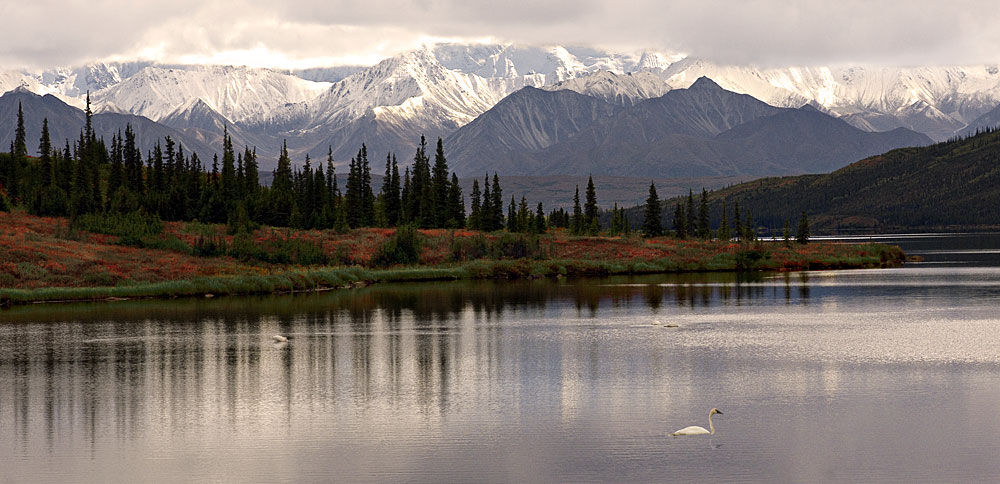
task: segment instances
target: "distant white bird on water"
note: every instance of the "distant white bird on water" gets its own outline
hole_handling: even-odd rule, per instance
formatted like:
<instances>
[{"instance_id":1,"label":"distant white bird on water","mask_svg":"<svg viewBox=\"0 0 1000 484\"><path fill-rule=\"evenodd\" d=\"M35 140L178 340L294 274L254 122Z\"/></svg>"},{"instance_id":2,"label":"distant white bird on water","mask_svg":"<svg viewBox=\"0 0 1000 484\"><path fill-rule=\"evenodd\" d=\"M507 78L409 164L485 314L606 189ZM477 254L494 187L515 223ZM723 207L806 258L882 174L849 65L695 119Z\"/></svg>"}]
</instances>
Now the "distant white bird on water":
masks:
<instances>
[{"instance_id":1,"label":"distant white bird on water","mask_svg":"<svg viewBox=\"0 0 1000 484\"><path fill-rule=\"evenodd\" d=\"M714 414L718 414L722 415L722 412L715 408L712 408L709 414L709 428L712 430L706 430L705 428L698 426L690 426L676 431L670 434L672 436L707 435L714 435L715 429L712 421L712 417Z\"/></svg>"},{"instance_id":2,"label":"distant white bird on water","mask_svg":"<svg viewBox=\"0 0 1000 484\"><path fill-rule=\"evenodd\" d=\"M272 338L275 343L285 343L289 340L287 338L281 335L274 335Z\"/></svg>"}]
</instances>

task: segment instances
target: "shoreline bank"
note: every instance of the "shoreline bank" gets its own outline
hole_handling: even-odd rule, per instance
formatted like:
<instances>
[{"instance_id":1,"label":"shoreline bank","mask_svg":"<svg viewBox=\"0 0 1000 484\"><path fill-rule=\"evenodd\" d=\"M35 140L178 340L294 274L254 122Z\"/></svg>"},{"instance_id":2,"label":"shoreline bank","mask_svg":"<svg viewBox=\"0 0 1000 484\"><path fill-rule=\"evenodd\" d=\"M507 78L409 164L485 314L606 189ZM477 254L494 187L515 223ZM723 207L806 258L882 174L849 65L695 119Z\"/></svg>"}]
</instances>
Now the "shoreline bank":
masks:
<instances>
[{"instance_id":1,"label":"shoreline bank","mask_svg":"<svg viewBox=\"0 0 1000 484\"><path fill-rule=\"evenodd\" d=\"M666 258L655 260L625 260L619 261L566 259L526 260L478 260L435 267L415 266L374 269L351 266L289 269L268 274L253 273L221 275L145 283L112 286L15 288L0 288L0 308L23 304L202 297L303 293L347 289L377 284L461 280L510 280L573 277L601 277L617 275L641 275L710 272L793 271L898 267L904 263L904 253L896 247L879 244L850 244L857 247L865 246L878 250L862 251L865 255L789 261L779 264L772 259L757 259L752 266L743 266L747 261L741 260L740 255L696 261L679 261Z\"/></svg>"}]
</instances>

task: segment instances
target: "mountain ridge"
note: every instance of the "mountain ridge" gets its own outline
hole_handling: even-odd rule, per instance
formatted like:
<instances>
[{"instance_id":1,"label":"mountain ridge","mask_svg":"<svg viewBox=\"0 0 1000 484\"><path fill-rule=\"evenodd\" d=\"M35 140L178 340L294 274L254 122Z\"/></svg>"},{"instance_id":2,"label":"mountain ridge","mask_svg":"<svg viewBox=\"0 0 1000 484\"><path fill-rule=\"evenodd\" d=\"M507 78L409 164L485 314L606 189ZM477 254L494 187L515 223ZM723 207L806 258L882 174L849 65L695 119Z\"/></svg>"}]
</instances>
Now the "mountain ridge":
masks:
<instances>
[{"instance_id":1,"label":"mountain ridge","mask_svg":"<svg viewBox=\"0 0 1000 484\"><path fill-rule=\"evenodd\" d=\"M199 125L183 126L176 111L198 99L227 120L231 131L242 136L242 143L260 148L262 169L273 168L282 139L289 139L292 158L325 153L332 146L338 165L343 165L363 142L379 152L393 151L400 155L410 152L421 135L447 137L522 87L531 86L552 90L572 90L622 105L636 105L674 90L689 88L698 78L709 77L726 90L749 95L776 107L797 108L807 104L867 131L889 131L903 126L941 140L969 130L978 118L1000 105L1000 66L890 67L763 67L720 64L679 54L650 51L621 52L575 47L445 43L432 44L387 58L373 66L290 70L224 66L190 66L159 64L146 61L100 63L34 72L12 70L0 71L0 92L23 85L39 94L51 94L73 106L82 107L86 91L91 91L95 113L113 111L143 115L160 122L173 115L170 124L210 141L216 132Z\"/></svg>"},{"instance_id":2,"label":"mountain ridge","mask_svg":"<svg viewBox=\"0 0 1000 484\"><path fill-rule=\"evenodd\" d=\"M541 117L536 106L549 105L538 97L555 97L559 91L533 90L530 97L515 93L448 138L453 168L462 176L474 175L487 166L503 167L508 175L540 175L579 173L627 176L673 176L682 177L786 174L826 171L840 167L864 157L898 147L931 143L930 137L902 128L886 133L865 132L810 106L794 109L774 107L750 96L725 90L709 78L701 78L685 89L672 90L658 98L649 99L596 118L581 129L546 146L523 144L514 152L489 141L509 137L519 127L510 120L531 119L535 124L571 122L570 115ZM544 131L545 126L535 126L536 131Z\"/></svg>"}]
</instances>

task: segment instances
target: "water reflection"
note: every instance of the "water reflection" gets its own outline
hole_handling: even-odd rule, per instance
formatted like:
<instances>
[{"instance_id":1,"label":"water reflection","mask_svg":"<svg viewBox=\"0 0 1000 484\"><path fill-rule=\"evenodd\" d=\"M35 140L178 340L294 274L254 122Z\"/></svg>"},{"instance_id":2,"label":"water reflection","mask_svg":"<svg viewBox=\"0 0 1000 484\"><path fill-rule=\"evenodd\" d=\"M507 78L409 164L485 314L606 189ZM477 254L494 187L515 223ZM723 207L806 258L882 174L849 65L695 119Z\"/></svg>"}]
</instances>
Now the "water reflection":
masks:
<instances>
[{"instance_id":1,"label":"water reflection","mask_svg":"<svg viewBox=\"0 0 1000 484\"><path fill-rule=\"evenodd\" d=\"M197 479L231 481L374 480L467 481L650 481L666 475L769 482L776 471L792 481L826 475L818 466L852 460L855 446L873 453L871 441L841 444L822 438L829 449L807 444L821 426L838 426L850 419L873 422L887 393L918 414L927 390L960 390L940 408L1000 402L1000 396L980 392L997 381L994 320L987 316L1000 300L1000 275L967 272L958 286L953 278L930 273L861 271L851 273L717 274L547 281L410 284L297 296L135 302L16 308L0 313L0 460L23 463L10 476L15 482L46 470L53 481L114 482ZM702 475L704 455L692 444L660 440L714 406L725 409L727 444L714 471ZM964 362L979 366L953 373L938 366L912 367L914 363ZM790 409L802 414L771 429L772 422ZM900 434L871 423L877 438ZM964 427L965 413L945 421ZM651 324L655 319L678 324L678 329ZM274 344L273 334L288 336L288 344ZM778 431L803 437L785 443ZM980 436L978 442L992 445L996 439ZM849 443L856 437L833 431Z\"/></svg>"},{"instance_id":2,"label":"water reflection","mask_svg":"<svg viewBox=\"0 0 1000 484\"><path fill-rule=\"evenodd\" d=\"M153 428L179 430L222 423L239 428L280 407L286 421L294 417L293 407L321 409L345 399L362 408L376 403L398 405L412 395L415 412L446 415L455 404L454 387L475 388L500 380L501 373L536 363L505 361L504 318L551 324L551 317L569 313L578 318L598 319L602 309L628 312L637 307L659 314L667 304L686 309L716 305L745 304L768 293L764 274L746 278L718 274L699 277L606 279L597 284L546 281L491 283L423 284L379 287L306 296L167 301L144 301L12 309L4 313L0 332L0 389L0 419L11 424L19 455L27 454L40 436L51 450L60 439L88 441L92 450L103 435L126 441L151 432ZM591 338L574 348L559 347L559 352L581 352L583 365L559 363L595 381L601 363L598 339ZM804 284L800 276L783 276L788 301L787 287ZM289 344L272 344L271 334L288 335ZM556 393L565 399L573 384ZM521 349L522 355L533 353L530 346Z\"/></svg>"}]
</instances>

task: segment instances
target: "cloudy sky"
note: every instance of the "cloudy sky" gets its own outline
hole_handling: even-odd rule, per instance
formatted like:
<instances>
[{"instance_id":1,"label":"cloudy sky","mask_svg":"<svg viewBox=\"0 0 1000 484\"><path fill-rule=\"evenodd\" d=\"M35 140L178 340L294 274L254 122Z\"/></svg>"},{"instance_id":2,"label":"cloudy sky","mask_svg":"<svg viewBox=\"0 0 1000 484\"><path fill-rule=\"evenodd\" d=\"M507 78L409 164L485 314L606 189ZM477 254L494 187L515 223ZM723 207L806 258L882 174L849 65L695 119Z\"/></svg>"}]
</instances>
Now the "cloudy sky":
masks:
<instances>
[{"instance_id":1,"label":"cloudy sky","mask_svg":"<svg viewBox=\"0 0 1000 484\"><path fill-rule=\"evenodd\" d=\"M575 45L627 50L650 49L687 53L721 62L750 63L761 65L876 64L910 65L1000 63L1000 12L994 0L823 0L749 0L745 1L683 0L339 0L170 0L0 0L0 15L5 31L0 42L0 68L44 68L111 59L144 59L175 63L215 63L294 68L351 64L367 64L431 41L492 41L542 45Z\"/></svg>"}]
</instances>

